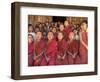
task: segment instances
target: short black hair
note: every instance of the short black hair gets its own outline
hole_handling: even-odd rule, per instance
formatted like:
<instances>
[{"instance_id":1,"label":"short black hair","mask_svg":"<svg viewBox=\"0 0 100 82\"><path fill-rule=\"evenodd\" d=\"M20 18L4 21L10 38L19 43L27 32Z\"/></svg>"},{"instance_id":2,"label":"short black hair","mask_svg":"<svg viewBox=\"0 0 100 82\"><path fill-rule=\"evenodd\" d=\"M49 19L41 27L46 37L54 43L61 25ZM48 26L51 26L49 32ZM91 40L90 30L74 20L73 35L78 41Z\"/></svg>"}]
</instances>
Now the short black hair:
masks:
<instances>
[{"instance_id":1,"label":"short black hair","mask_svg":"<svg viewBox=\"0 0 100 82\"><path fill-rule=\"evenodd\" d=\"M28 28L30 26L34 27L33 26L32 24L28 24Z\"/></svg>"},{"instance_id":2,"label":"short black hair","mask_svg":"<svg viewBox=\"0 0 100 82\"><path fill-rule=\"evenodd\" d=\"M87 20L83 20L81 23L81 24L84 23L88 24L88 21Z\"/></svg>"},{"instance_id":3,"label":"short black hair","mask_svg":"<svg viewBox=\"0 0 100 82\"><path fill-rule=\"evenodd\" d=\"M49 32L53 33L53 35L55 34L51 31L48 31L47 35Z\"/></svg>"},{"instance_id":4,"label":"short black hair","mask_svg":"<svg viewBox=\"0 0 100 82\"><path fill-rule=\"evenodd\" d=\"M58 33L62 33L64 37L64 32L60 31L58 31Z\"/></svg>"},{"instance_id":5,"label":"short black hair","mask_svg":"<svg viewBox=\"0 0 100 82\"><path fill-rule=\"evenodd\" d=\"M32 34L28 34L29 37L30 35L33 39L33 35Z\"/></svg>"},{"instance_id":6,"label":"short black hair","mask_svg":"<svg viewBox=\"0 0 100 82\"><path fill-rule=\"evenodd\" d=\"M43 34L43 32L42 31L38 31L34 33L38 34L36 33L41 32L42 36Z\"/></svg>"},{"instance_id":7,"label":"short black hair","mask_svg":"<svg viewBox=\"0 0 100 82\"><path fill-rule=\"evenodd\" d=\"M53 26L52 29L54 28L57 29L57 27Z\"/></svg>"}]
</instances>

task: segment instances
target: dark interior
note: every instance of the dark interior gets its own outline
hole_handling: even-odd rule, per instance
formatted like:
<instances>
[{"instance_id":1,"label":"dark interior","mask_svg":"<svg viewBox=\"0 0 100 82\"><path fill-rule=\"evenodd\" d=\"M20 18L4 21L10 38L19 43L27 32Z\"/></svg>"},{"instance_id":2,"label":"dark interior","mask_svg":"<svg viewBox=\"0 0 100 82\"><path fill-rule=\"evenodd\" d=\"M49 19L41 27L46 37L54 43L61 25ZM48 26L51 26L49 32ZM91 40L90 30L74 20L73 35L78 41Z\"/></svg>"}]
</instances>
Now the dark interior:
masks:
<instances>
[{"instance_id":1,"label":"dark interior","mask_svg":"<svg viewBox=\"0 0 100 82\"><path fill-rule=\"evenodd\" d=\"M65 17L53 16L53 22L58 22L59 21L63 23L64 23L64 22L66 19L66 17Z\"/></svg>"}]
</instances>

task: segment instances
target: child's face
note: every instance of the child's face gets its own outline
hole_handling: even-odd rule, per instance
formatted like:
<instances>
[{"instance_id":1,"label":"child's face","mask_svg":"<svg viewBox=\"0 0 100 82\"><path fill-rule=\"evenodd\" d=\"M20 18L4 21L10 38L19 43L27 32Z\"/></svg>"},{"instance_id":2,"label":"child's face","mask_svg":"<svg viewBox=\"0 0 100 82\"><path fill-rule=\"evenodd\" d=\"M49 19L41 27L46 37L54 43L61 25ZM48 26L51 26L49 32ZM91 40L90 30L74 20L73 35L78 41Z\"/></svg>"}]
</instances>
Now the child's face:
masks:
<instances>
[{"instance_id":1,"label":"child's face","mask_svg":"<svg viewBox=\"0 0 100 82\"><path fill-rule=\"evenodd\" d=\"M50 27L49 30L52 31L52 27Z\"/></svg>"},{"instance_id":2,"label":"child's face","mask_svg":"<svg viewBox=\"0 0 100 82\"><path fill-rule=\"evenodd\" d=\"M69 39L72 40L74 39L74 34L75 33L71 32L69 34Z\"/></svg>"},{"instance_id":3,"label":"child's face","mask_svg":"<svg viewBox=\"0 0 100 82\"><path fill-rule=\"evenodd\" d=\"M54 37L52 32L49 32L47 36L48 38L48 40L52 40L53 38Z\"/></svg>"},{"instance_id":4,"label":"child's face","mask_svg":"<svg viewBox=\"0 0 100 82\"><path fill-rule=\"evenodd\" d=\"M54 33L56 33L56 28L53 28L52 31Z\"/></svg>"},{"instance_id":5,"label":"child's face","mask_svg":"<svg viewBox=\"0 0 100 82\"><path fill-rule=\"evenodd\" d=\"M57 22L56 21L55 26L57 26Z\"/></svg>"},{"instance_id":6,"label":"child's face","mask_svg":"<svg viewBox=\"0 0 100 82\"><path fill-rule=\"evenodd\" d=\"M68 21L65 21L64 24L66 26L70 25L69 24Z\"/></svg>"},{"instance_id":7,"label":"child's face","mask_svg":"<svg viewBox=\"0 0 100 82\"><path fill-rule=\"evenodd\" d=\"M59 26L60 25L60 21L58 21Z\"/></svg>"},{"instance_id":8,"label":"child's face","mask_svg":"<svg viewBox=\"0 0 100 82\"><path fill-rule=\"evenodd\" d=\"M64 29L64 25L60 25L59 29L61 30L59 31L63 31Z\"/></svg>"},{"instance_id":9,"label":"child's face","mask_svg":"<svg viewBox=\"0 0 100 82\"><path fill-rule=\"evenodd\" d=\"M28 32L33 32L33 28L34 27L30 26L29 25Z\"/></svg>"},{"instance_id":10,"label":"child's face","mask_svg":"<svg viewBox=\"0 0 100 82\"><path fill-rule=\"evenodd\" d=\"M63 38L63 34L59 32L58 35L58 40L62 40Z\"/></svg>"},{"instance_id":11,"label":"child's face","mask_svg":"<svg viewBox=\"0 0 100 82\"><path fill-rule=\"evenodd\" d=\"M33 42L33 38L32 35L28 35L28 43L32 43Z\"/></svg>"},{"instance_id":12,"label":"child's face","mask_svg":"<svg viewBox=\"0 0 100 82\"><path fill-rule=\"evenodd\" d=\"M43 27L42 26L42 24L39 24L39 28Z\"/></svg>"},{"instance_id":13,"label":"child's face","mask_svg":"<svg viewBox=\"0 0 100 82\"><path fill-rule=\"evenodd\" d=\"M39 28L35 28L35 32L38 32L39 30Z\"/></svg>"},{"instance_id":14,"label":"child's face","mask_svg":"<svg viewBox=\"0 0 100 82\"><path fill-rule=\"evenodd\" d=\"M84 30L88 29L87 28L87 24L86 23L82 23L81 25L81 29Z\"/></svg>"},{"instance_id":15,"label":"child's face","mask_svg":"<svg viewBox=\"0 0 100 82\"><path fill-rule=\"evenodd\" d=\"M47 26L50 24L47 22L46 25Z\"/></svg>"},{"instance_id":16,"label":"child's face","mask_svg":"<svg viewBox=\"0 0 100 82\"><path fill-rule=\"evenodd\" d=\"M41 40L42 36L42 33L41 32L37 32L36 35L36 40Z\"/></svg>"}]
</instances>

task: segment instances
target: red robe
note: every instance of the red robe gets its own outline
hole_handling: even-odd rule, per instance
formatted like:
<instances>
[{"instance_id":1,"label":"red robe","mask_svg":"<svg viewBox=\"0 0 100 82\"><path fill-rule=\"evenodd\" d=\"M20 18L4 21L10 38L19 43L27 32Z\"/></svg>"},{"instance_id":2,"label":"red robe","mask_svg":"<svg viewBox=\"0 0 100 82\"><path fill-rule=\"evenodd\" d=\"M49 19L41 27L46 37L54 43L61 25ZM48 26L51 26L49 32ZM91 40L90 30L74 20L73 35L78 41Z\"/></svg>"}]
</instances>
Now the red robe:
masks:
<instances>
[{"instance_id":1,"label":"red robe","mask_svg":"<svg viewBox=\"0 0 100 82\"><path fill-rule=\"evenodd\" d=\"M59 40L57 45L58 49L57 53L56 64L59 65L63 65L68 64L67 55L66 50L67 52L67 41L66 43L65 39L64 39L60 41ZM59 58L60 57L62 58ZM64 58L63 59L63 57L64 57Z\"/></svg>"},{"instance_id":2,"label":"red robe","mask_svg":"<svg viewBox=\"0 0 100 82\"><path fill-rule=\"evenodd\" d=\"M73 42L68 41L67 44L68 42L68 47L67 51L68 55L68 63L71 64L80 64L79 49L79 42L76 40L71 41ZM73 58L74 54L76 54L75 58L74 56ZM71 53L71 54L70 55L70 53Z\"/></svg>"},{"instance_id":3,"label":"red robe","mask_svg":"<svg viewBox=\"0 0 100 82\"><path fill-rule=\"evenodd\" d=\"M56 60L57 48L57 44L56 40L53 39L51 42L47 43L45 55L47 56L44 56L44 57L41 63L42 66L47 65L55 65L56 64ZM49 59L47 62L46 57Z\"/></svg>"},{"instance_id":4,"label":"red robe","mask_svg":"<svg viewBox=\"0 0 100 82\"><path fill-rule=\"evenodd\" d=\"M28 43L28 66L32 66L33 64L33 57L34 47L34 43Z\"/></svg>"},{"instance_id":5,"label":"red robe","mask_svg":"<svg viewBox=\"0 0 100 82\"><path fill-rule=\"evenodd\" d=\"M35 53L34 53L34 58L35 56L39 56L38 58L34 59L34 66L40 66L41 62L43 58L44 47L45 48L45 41L44 40L40 40L39 42L35 42ZM41 55L40 54L41 54ZM40 55L40 56L39 55Z\"/></svg>"},{"instance_id":6,"label":"red robe","mask_svg":"<svg viewBox=\"0 0 100 82\"><path fill-rule=\"evenodd\" d=\"M79 55L80 53L81 63L83 64L87 64L88 62L88 50L87 50L85 46L84 48L84 46L80 41ZM88 44L88 39L87 32L83 32L81 33L82 39L87 46Z\"/></svg>"},{"instance_id":7,"label":"red robe","mask_svg":"<svg viewBox=\"0 0 100 82\"><path fill-rule=\"evenodd\" d=\"M71 26L67 26L66 28L65 26L64 32L66 41L67 40L70 39L68 37L70 32L74 31L73 30Z\"/></svg>"},{"instance_id":8,"label":"red robe","mask_svg":"<svg viewBox=\"0 0 100 82\"><path fill-rule=\"evenodd\" d=\"M58 36L57 32L55 33L54 34L54 39L57 40L57 34Z\"/></svg>"}]
</instances>

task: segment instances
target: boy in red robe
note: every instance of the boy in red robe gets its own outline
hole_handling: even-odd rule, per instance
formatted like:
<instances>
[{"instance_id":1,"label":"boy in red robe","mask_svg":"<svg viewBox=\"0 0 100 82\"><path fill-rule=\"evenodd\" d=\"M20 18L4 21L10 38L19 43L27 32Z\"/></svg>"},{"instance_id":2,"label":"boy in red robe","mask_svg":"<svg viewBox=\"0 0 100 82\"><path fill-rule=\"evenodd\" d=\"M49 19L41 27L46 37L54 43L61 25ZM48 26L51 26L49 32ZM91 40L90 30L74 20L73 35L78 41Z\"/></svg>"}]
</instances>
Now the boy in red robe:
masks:
<instances>
[{"instance_id":1,"label":"boy in red robe","mask_svg":"<svg viewBox=\"0 0 100 82\"><path fill-rule=\"evenodd\" d=\"M48 39L45 50L44 57L41 63L41 65L55 65L56 64L56 60L57 48L57 43L55 39L54 38L53 32L50 31L50 33L49 31L47 37Z\"/></svg>"},{"instance_id":2,"label":"boy in red robe","mask_svg":"<svg viewBox=\"0 0 100 82\"><path fill-rule=\"evenodd\" d=\"M64 28L65 29L63 24L61 23L59 26L59 31L64 32Z\"/></svg>"},{"instance_id":3,"label":"boy in red robe","mask_svg":"<svg viewBox=\"0 0 100 82\"><path fill-rule=\"evenodd\" d=\"M66 33L65 28L62 22L59 26L59 31L63 32L64 36L65 41L66 39Z\"/></svg>"},{"instance_id":4,"label":"boy in red robe","mask_svg":"<svg viewBox=\"0 0 100 82\"><path fill-rule=\"evenodd\" d=\"M57 40L57 31L56 27L52 27L52 31L54 35L54 39Z\"/></svg>"},{"instance_id":5,"label":"boy in red robe","mask_svg":"<svg viewBox=\"0 0 100 82\"><path fill-rule=\"evenodd\" d=\"M30 34L28 34L28 66L32 66L33 64L33 57L34 47L33 36Z\"/></svg>"},{"instance_id":6,"label":"boy in red robe","mask_svg":"<svg viewBox=\"0 0 100 82\"><path fill-rule=\"evenodd\" d=\"M33 40L35 38L35 34L34 29L31 23L30 25L29 23L28 28L28 34L34 35L33 36Z\"/></svg>"},{"instance_id":7,"label":"boy in red robe","mask_svg":"<svg viewBox=\"0 0 100 82\"><path fill-rule=\"evenodd\" d=\"M68 50L67 48L68 59L68 63L71 64L80 64L79 50L79 44L77 40L74 40L74 34L75 33L71 32L69 34L69 40L67 42Z\"/></svg>"},{"instance_id":8,"label":"boy in red robe","mask_svg":"<svg viewBox=\"0 0 100 82\"><path fill-rule=\"evenodd\" d=\"M88 37L87 28L88 24L87 26L87 21L83 21L81 24L81 29L79 34L80 40L80 45L79 52L81 59L81 63L83 64L87 64L88 62Z\"/></svg>"},{"instance_id":9,"label":"boy in red robe","mask_svg":"<svg viewBox=\"0 0 100 82\"><path fill-rule=\"evenodd\" d=\"M64 23L65 29L64 29L66 40L68 40L69 33L73 31L72 26L70 25L68 20L67 19Z\"/></svg>"},{"instance_id":10,"label":"boy in red robe","mask_svg":"<svg viewBox=\"0 0 100 82\"><path fill-rule=\"evenodd\" d=\"M67 43L65 39L64 40L64 36L63 32L58 32L58 44L57 45L58 49L56 63L58 65L63 65L68 64L67 55L66 53L67 49Z\"/></svg>"},{"instance_id":11,"label":"boy in red robe","mask_svg":"<svg viewBox=\"0 0 100 82\"><path fill-rule=\"evenodd\" d=\"M45 46L45 42L42 38L42 32L38 31L40 32L36 32L36 38L35 43L34 56L34 66L40 66L41 64L42 58L43 60L43 55Z\"/></svg>"}]
</instances>

